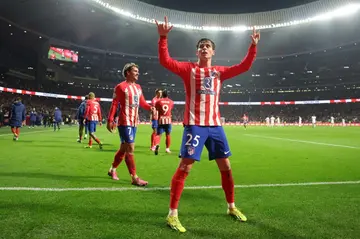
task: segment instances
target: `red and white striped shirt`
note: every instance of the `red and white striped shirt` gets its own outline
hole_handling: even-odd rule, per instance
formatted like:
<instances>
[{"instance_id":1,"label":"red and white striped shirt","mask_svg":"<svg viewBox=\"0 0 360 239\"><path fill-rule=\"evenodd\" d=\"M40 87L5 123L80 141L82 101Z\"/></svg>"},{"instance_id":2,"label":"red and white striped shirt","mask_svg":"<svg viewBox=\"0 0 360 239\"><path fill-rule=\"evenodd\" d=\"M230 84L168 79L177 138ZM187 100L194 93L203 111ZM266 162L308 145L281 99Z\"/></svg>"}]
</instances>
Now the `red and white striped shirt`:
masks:
<instances>
[{"instance_id":1,"label":"red and white striped shirt","mask_svg":"<svg viewBox=\"0 0 360 239\"><path fill-rule=\"evenodd\" d=\"M171 58L168 51L167 37L161 36L159 42L159 63L169 70L178 75L183 79L185 88L186 97L185 101L184 124L187 125L210 126L221 126L219 107L219 97L221 86L224 81L247 71L251 68L252 64L255 59L257 50L256 45L251 44L247 55L241 63L231 66L223 66L201 67L196 63L184 62L177 61Z\"/></svg>"},{"instance_id":2,"label":"red and white striped shirt","mask_svg":"<svg viewBox=\"0 0 360 239\"><path fill-rule=\"evenodd\" d=\"M174 106L174 102L170 99L166 97L167 98L162 98L157 101L155 105L156 110L159 112L159 116L158 123L159 125L170 124L172 123L172 110Z\"/></svg>"},{"instance_id":3,"label":"red and white striped shirt","mask_svg":"<svg viewBox=\"0 0 360 239\"><path fill-rule=\"evenodd\" d=\"M151 106L147 103L142 93L141 86L135 83L128 83L127 81L123 81L115 87L114 91L112 104L110 110L108 118L108 122L113 122L117 109L120 104L118 124L120 126L131 126L136 127L138 123L139 117L138 110L140 106L146 110L150 110Z\"/></svg>"},{"instance_id":4,"label":"red and white striped shirt","mask_svg":"<svg viewBox=\"0 0 360 239\"><path fill-rule=\"evenodd\" d=\"M159 114L160 113L156 110L154 111L152 111L151 115L151 119L154 120L158 120ZM156 102L160 99L162 98L154 97L151 102L151 104L154 108L156 104Z\"/></svg>"},{"instance_id":5,"label":"red and white striped shirt","mask_svg":"<svg viewBox=\"0 0 360 239\"><path fill-rule=\"evenodd\" d=\"M84 118L88 120L89 121L102 121L101 108L99 102L98 102L95 100L87 100L86 102L86 106L84 116Z\"/></svg>"}]
</instances>

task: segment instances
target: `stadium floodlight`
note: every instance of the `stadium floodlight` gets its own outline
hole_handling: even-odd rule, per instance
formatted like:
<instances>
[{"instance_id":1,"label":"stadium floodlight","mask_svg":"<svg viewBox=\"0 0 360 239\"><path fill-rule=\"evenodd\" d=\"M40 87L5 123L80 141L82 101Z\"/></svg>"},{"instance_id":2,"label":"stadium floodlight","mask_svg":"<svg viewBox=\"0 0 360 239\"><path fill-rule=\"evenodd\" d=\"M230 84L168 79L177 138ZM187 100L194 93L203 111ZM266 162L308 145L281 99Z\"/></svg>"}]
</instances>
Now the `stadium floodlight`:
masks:
<instances>
[{"instance_id":1,"label":"stadium floodlight","mask_svg":"<svg viewBox=\"0 0 360 239\"><path fill-rule=\"evenodd\" d=\"M257 29L267 29L285 27L302 24L318 21L322 21L334 19L334 18L347 17L356 13L360 10L360 3L352 3L333 10L328 12L322 13L318 15L304 19L295 19L291 21L287 22L277 23L269 23L266 25L262 25L254 26ZM230 31L243 32L248 30L252 30L253 26L248 26L243 25L237 26L196 26L187 24L175 23L169 23L177 28L184 29L192 30L215 31ZM134 14L128 10L122 9L111 5L101 0L91 0L103 7L112 11L117 14L135 19L141 21L150 23L155 24L154 19L150 19L145 17ZM136 11L136 9L131 9L132 11Z\"/></svg>"}]
</instances>

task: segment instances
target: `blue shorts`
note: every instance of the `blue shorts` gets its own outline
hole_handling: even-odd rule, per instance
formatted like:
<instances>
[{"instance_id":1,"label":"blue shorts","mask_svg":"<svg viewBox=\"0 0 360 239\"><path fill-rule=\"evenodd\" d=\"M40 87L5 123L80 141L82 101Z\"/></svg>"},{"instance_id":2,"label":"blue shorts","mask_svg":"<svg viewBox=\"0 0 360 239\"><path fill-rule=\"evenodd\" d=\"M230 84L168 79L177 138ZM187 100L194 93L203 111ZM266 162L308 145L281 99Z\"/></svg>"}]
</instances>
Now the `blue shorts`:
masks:
<instances>
[{"instance_id":1,"label":"blue shorts","mask_svg":"<svg viewBox=\"0 0 360 239\"><path fill-rule=\"evenodd\" d=\"M166 134L170 134L172 130L172 125L170 124L166 124L162 125L158 125L157 130L157 135L160 135L164 133L165 132Z\"/></svg>"},{"instance_id":2,"label":"blue shorts","mask_svg":"<svg viewBox=\"0 0 360 239\"><path fill-rule=\"evenodd\" d=\"M12 128L15 127L21 127L22 125L22 121L12 120L10 120L9 124Z\"/></svg>"},{"instance_id":3,"label":"blue shorts","mask_svg":"<svg viewBox=\"0 0 360 239\"><path fill-rule=\"evenodd\" d=\"M96 126L98 122L99 121L88 121L87 124L88 130L90 134L96 132Z\"/></svg>"},{"instance_id":4,"label":"blue shorts","mask_svg":"<svg viewBox=\"0 0 360 239\"><path fill-rule=\"evenodd\" d=\"M158 127L158 120L152 120L152 129L157 129Z\"/></svg>"},{"instance_id":5,"label":"blue shorts","mask_svg":"<svg viewBox=\"0 0 360 239\"><path fill-rule=\"evenodd\" d=\"M204 146L207 147L209 160L221 158L226 158L232 155L230 150L226 136L222 126L185 126L182 140L181 151L180 150L182 158L188 158L200 161L201 154Z\"/></svg>"},{"instance_id":6,"label":"blue shorts","mask_svg":"<svg viewBox=\"0 0 360 239\"><path fill-rule=\"evenodd\" d=\"M137 128L136 127L128 126L118 126L118 129L120 137L121 143L134 143L136 135Z\"/></svg>"}]
</instances>

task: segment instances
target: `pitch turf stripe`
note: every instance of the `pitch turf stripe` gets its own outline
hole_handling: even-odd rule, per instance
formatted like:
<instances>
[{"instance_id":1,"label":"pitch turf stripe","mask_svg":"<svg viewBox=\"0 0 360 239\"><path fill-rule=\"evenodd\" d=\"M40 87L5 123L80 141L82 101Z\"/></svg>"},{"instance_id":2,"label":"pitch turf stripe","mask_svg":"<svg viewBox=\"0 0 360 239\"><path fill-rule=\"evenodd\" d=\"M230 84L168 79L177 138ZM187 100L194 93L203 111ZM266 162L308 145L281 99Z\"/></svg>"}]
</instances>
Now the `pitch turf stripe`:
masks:
<instances>
[{"instance_id":1,"label":"pitch turf stripe","mask_svg":"<svg viewBox=\"0 0 360 239\"><path fill-rule=\"evenodd\" d=\"M143 187L123 187L115 188L117 187L107 188L47 188L25 187L0 187L0 191L52 191L56 192L73 191L156 191L169 190L169 187L155 187L151 188ZM330 185L358 184L360 184L360 181L341 181L337 182L316 182L294 183L267 184L261 184L239 185L235 185L235 188L253 188L276 187L281 187L304 186ZM215 189L221 189L221 186L190 186L184 188L187 190L194 190Z\"/></svg>"},{"instance_id":2,"label":"pitch turf stripe","mask_svg":"<svg viewBox=\"0 0 360 239\"><path fill-rule=\"evenodd\" d=\"M28 134L40 133L47 132L54 132L52 127L51 130L48 128L47 129L35 131L27 132L21 132L20 135L21 138L21 135ZM0 137L5 136L13 136L13 134L11 133L7 133L9 134L0 134ZM60 129L60 131L55 131L58 132L65 131L70 129L72 128L67 128L63 129ZM9 130L10 132L10 127ZM30 128L29 130L31 130ZM48 129L50 130L47 130Z\"/></svg>"},{"instance_id":3,"label":"pitch turf stripe","mask_svg":"<svg viewBox=\"0 0 360 239\"><path fill-rule=\"evenodd\" d=\"M259 135L249 134L245 134L243 135L254 137L268 139L280 140L294 142L303 143L319 145L335 147L347 148L354 149L360 149L360 147L350 146L346 145L332 144L319 142L303 140L299 140L286 138L275 137Z\"/></svg>"}]
</instances>

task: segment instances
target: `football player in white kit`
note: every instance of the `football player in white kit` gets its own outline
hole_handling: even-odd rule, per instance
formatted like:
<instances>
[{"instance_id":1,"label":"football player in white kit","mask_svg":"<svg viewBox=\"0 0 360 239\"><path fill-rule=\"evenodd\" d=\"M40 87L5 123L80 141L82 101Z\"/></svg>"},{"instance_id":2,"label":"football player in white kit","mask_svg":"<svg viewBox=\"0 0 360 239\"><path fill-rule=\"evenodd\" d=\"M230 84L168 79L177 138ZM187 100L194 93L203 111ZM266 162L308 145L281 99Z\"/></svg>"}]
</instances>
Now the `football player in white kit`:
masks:
<instances>
[{"instance_id":1,"label":"football player in white kit","mask_svg":"<svg viewBox=\"0 0 360 239\"><path fill-rule=\"evenodd\" d=\"M270 125L270 118L268 117L266 117L265 122L266 122L266 126L269 127Z\"/></svg>"},{"instance_id":2,"label":"football player in white kit","mask_svg":"<svg viewBox=\"0 0 360 239\"><path fill-rule=\"evenodd\" d=\"M299 123L298 124L300 128L302 125L302 118L303 117L299 116Z\"/></svg>"},{"instance_id":3,"label":"football player in white kit","mask_svg":"<svg viewBox=\"0 0 360 239\"><path fill-rule=\"evenodd\" d=\"M280 123L280 118L278 116L276 120L277 120L277 126L280 126L281 122Z\"/></svg>"},{"instance_id":4,"label":"football player in white kit","mask_svg":"<svg viewBox=\"0 0 360 239\"><path fill-rule=\"evenodd\" d=\"M332 115L330 118L331 127L334 127L334 117Z\"/></svg>"},{"instance_id":5,"label":"football player in white kit","mask_svg":"<svg viewBox=\"0 0 360 239\"><path fill-rule=\"evenodd\" d=\"M275 117L273 116L272 115L270 119L271 125L270 123L271 127L274 127L275 123Z\"/></svg>"},{"instance_id":6,"label":"football player in white kit","mask_svg":"<svg viewBox=\"0 0 360 239\"><path fill-rule=\"evenodd\" d=\"M345 119L343 117L342 122L342 126L345 127L346 125Z\"/></svg>"},{"instance_id":7,"label":"football player in white kit","mask_svg":"<svg viewBox=\"0 0 360 239\"><path fill-rule=\"evenodd\" d=\"M316 126L316 116L314 115L311 117L312 121L312 127L315 128Z\"/></svg>"}]
</instances>

